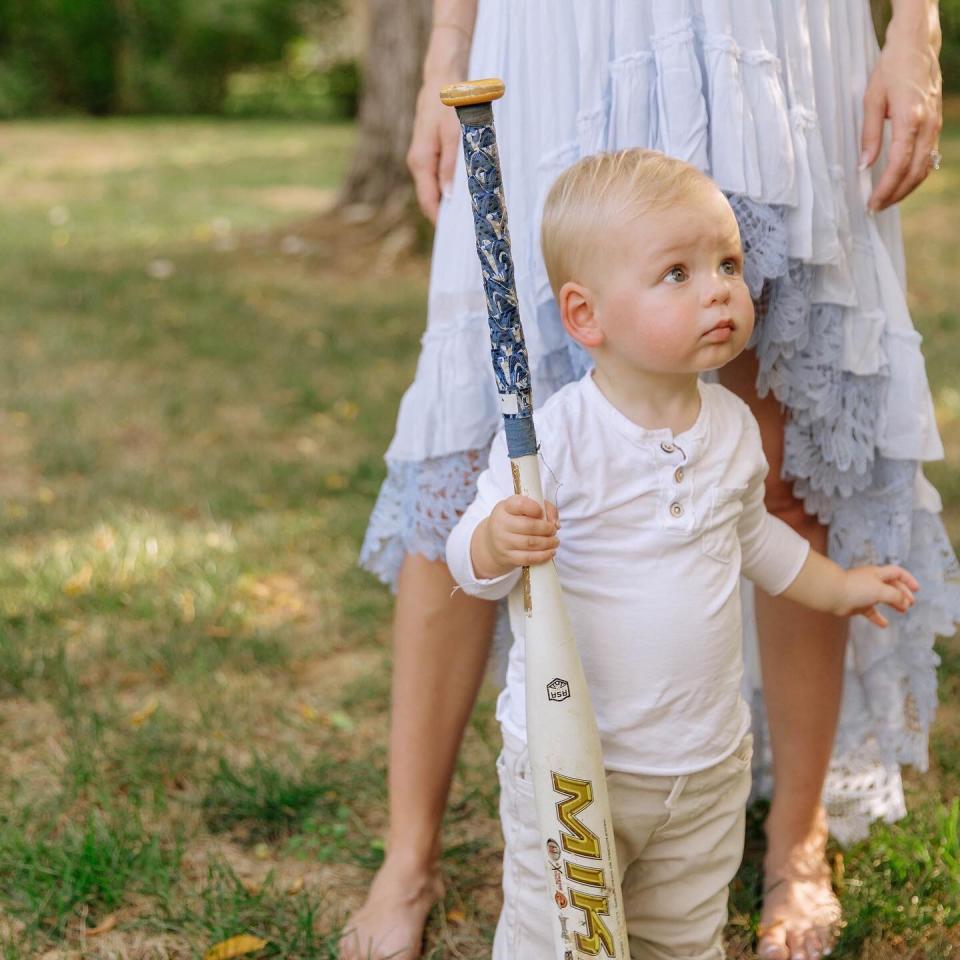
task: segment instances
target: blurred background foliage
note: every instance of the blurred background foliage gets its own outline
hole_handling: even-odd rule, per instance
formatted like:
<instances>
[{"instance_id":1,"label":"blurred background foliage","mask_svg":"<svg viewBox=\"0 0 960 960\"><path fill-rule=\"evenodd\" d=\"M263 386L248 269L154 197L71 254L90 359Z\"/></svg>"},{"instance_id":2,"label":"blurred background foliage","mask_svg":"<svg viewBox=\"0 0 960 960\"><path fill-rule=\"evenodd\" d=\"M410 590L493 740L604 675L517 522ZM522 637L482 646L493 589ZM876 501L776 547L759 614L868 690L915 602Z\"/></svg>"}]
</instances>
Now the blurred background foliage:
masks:
<instances>
[{"instance_id":1,"label":"blurred background foliage","mask_svg":"<svg viewBox=\"0 0 960 960\"><path fill-rule=\"evenodd\" d=\"M68 113L93 114L195 114L288 115L338 120L356 113L358 82L357 53L349 0L0 0L0 118Z\"/></svg>"},{"instance_id":2,"label":"blurred background foliage","mask_svg":"<svg viewBox=\"0 0 960 960\"><path fill-rule=\"evenodd\" d=\"M111 114L281 116L334 120L356 115L360 77L362 3L352 0L0 0L0 118L76 113L95 115ZM943 85L947 91L960 92L960 0L941 0ZM880 34L889 15L890 0L872 0Z\"/></svg>"}]
</instances>

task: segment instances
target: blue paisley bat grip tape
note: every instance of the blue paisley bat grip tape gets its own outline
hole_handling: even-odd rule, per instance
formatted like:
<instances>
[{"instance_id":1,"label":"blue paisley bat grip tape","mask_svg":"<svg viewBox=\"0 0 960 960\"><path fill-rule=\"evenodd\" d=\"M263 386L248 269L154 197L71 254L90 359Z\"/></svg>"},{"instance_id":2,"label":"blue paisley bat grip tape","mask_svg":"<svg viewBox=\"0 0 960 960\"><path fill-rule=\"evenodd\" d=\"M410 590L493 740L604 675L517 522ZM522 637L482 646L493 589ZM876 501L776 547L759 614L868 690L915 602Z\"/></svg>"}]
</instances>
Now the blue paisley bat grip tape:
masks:
<instances>
[{"instance_id":1,"label":"blue paisley bat grip tape","mask_svg":"<svg viewBox=\"0 0 960 960\"><path fill-rule=\"evenodd\" d=\"M537 454L537 444L533 421L529 363L520 318L498 152L491 104L481 103L456 108L462 129L468 185L471 198L478 256L480 261L487 304L492 363L503 415L508 452L511 459Z\"/></svg>"}]
</instances>

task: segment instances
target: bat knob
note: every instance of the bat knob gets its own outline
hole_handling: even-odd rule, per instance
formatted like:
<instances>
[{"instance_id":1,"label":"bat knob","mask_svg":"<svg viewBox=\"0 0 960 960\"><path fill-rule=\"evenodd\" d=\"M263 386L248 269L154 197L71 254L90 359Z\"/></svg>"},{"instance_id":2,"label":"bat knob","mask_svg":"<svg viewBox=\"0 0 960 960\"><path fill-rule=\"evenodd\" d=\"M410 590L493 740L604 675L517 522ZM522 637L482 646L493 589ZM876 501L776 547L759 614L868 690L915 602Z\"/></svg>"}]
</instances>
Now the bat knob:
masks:
<instances>
[{"instance_id":1,"label":"bat knob","mask_svg":"<svg viewBox=\"0 0 960 960\"><path fill-rule=\"evenodd\" d=\"M443 87L440 92L440 99L445 105L459 107L470 105L488 103L503 97L505 89L503 81L497 78L488 78L479 80L465 81Z\"/></svg>"}]
</instances>

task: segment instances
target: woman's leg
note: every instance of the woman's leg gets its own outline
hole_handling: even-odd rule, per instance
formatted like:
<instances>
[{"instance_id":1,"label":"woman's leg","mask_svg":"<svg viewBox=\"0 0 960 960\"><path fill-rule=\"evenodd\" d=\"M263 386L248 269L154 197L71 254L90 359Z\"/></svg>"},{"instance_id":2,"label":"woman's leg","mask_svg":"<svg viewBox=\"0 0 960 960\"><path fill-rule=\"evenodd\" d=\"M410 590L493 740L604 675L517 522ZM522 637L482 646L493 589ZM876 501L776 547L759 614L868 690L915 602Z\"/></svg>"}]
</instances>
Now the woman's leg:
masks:
<instances>
[{"instance_id":1,"label":"woman's leg","mask_svg":"<svg viewBox=\"0 0 960 960\"><path fill-rule=\"evenodd\" d=\"M845 620L810 610L785 599L770 597L758 589L755 594L761 670L773 757L774 792L766 827L768 846L765 861L766 890L758 952L762 960L815 960L832 942L831 926L840 916L830 885L830 873L825 861L826 823L821 797L839 714L847 627ZM721 382L749 404L759 424L770 471L767 481L766 502L768 510L809 540L816 550L827 552L827 529L805 513L801 503L793 497L790 484L782 480L784 413L772 394L760 400L756 393L757 360L752 352L745 353L721 370Z\"/></svg>"},{"instance_id":2,"label":"woman's leg","mask_svg":"<svg viewBox=\"0 0 960 960\"><path fill-rule=\"evenodd\" d=\"M428 913L443 891L438 867L441 823L461 739L486 668L494 622L495 604L470 597L458 590L443 560L432 561L421 555L408 553L399 573L394 620L394 651L389 762L389 824L386 859L372 883L366 902L347 922L340 946L340 960L413 960L420 956L422 935Z\"/></svg>"}]
</instances>

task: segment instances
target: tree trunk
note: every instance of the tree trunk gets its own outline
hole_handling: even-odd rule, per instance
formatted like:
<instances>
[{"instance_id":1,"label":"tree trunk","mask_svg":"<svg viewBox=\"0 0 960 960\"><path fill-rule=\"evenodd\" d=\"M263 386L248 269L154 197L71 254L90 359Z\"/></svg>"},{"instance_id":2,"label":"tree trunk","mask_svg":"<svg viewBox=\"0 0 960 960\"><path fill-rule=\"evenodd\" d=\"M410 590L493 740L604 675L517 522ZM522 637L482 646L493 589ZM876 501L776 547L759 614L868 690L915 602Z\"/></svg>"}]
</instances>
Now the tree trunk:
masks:
<instances>
[{"instance_id":1,"label":"tree trunk","mask_svg":"<svg viewBox=\"0 0 960 960\"><path fill-rule=\"evenodd\" d=\"M341 206L360 205L379 211L386 209L396 212L412 203L413 191L404 159L410 142L416 98L420 86L422 61L429 33L431 0L367 0L368 35L359 112L357 145L340 197Z\"/></svg>"}]
</instances>

